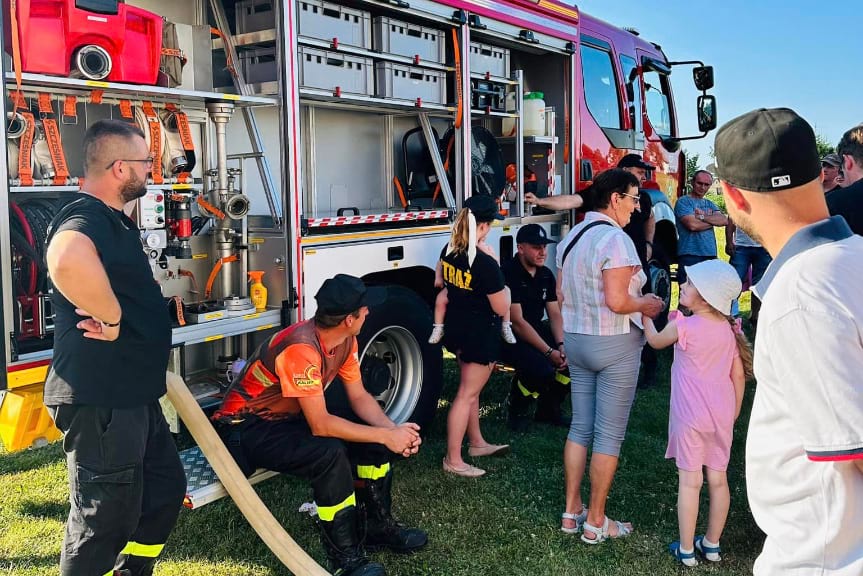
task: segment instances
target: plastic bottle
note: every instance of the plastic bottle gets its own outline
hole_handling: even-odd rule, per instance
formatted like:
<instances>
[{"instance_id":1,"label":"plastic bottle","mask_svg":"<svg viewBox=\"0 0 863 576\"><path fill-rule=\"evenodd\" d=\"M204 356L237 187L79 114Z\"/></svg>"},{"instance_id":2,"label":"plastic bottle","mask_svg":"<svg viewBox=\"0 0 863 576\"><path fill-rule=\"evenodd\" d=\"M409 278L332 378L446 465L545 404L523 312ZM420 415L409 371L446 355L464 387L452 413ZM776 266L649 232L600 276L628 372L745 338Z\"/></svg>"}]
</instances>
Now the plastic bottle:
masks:
<instances>
[{"instance_id":1,"label":"plastic bottle","mask_svg":"<svg viewBox=\"0 0 863 576\"><path fill-rule=\"evenodd\" d=\"M516 135L516 118L502 118L502 137L511 137ZM506 96L506 103L505 108L508 113L516 113L516 95L514 91L509 91Z\"/></svg>"},{"instance_id":2,"label":"plastic bottle","mask_svg":"<svg viewBox=\"0 0 863 576\"><path fill-rule=\"evenodd\" d=\"M544 136L546 127L544 94L541 92L529 92L524 95L523 112L523 121L524 125L523 136Z\"/></svg>"},{"instance_id":3,"label":"plastic bottle","mask_svg":"<svg viewBox=\"0 0 863 576\"><path fill-rule=\"evenodd\" d=\"M268 292L266 287L262 282L262 278L265 273L264 271L249 271L248 275L252 284L250 288L250 298L255 307L257 312L265 311L267 306Z\"/></svg>"}]
</instances>

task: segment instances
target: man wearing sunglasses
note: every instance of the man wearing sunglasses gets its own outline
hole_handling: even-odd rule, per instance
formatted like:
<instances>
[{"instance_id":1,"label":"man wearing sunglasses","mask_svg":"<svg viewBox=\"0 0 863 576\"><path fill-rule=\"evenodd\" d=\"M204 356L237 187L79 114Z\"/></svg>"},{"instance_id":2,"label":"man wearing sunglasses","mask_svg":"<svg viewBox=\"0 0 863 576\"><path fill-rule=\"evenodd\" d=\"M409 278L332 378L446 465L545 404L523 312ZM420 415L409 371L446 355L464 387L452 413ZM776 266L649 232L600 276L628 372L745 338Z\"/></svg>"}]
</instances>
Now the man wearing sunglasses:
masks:
<instances>
[{"instance_id":1,"label":"man wearing sunglasses","mask_svg":"<svg viewBox=\"0 0 863 576\"><path fill-rule=\"evenodd\" d=\"M677 221L678 239L678 263L677 280L682 285L686 280L685 267L708 260L717 258L717 247L714 228L727 226L727 219L716 204L704 197L714 182L712 173L705 170L697 170L691 179L691 193L678 199L675 205L675 216Z\"/></svg>"},{"instance_id":2,"label":"man wearing sunglasses","mask_svg":"<svg viewBox=\"0 0 863 576\"><path fill-rule=\"evenodd\" d=\"M44 401L64 437L68 468L71 506L60 561L60 576L85 575L148 576L177 519L185 492L185 474L158 401L166 391L165 376L171 343L171 326L160 291L145 256L136 224L123 213L124 205L144 195L152 161L142 132L134 126L113 119L93 123L83 140L85 189L56 215L48 231L47 266L54 288L52 303L56 314L53 361L45 384Z\"/></svg>"}]
</instances>

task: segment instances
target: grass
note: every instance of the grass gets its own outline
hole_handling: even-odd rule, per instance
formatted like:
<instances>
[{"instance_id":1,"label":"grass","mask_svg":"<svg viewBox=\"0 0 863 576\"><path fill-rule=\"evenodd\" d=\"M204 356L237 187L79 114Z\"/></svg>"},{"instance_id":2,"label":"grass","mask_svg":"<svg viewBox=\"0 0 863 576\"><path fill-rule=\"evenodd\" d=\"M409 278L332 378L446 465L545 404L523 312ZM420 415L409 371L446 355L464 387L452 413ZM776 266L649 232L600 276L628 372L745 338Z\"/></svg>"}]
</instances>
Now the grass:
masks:
<instances>
[{"instance_id":1,"label":"grass","mask_svg":"<svg viewBox=\"0 0 863 576\"><path fill-rule=\"evenodd\" d=\"M665 459L671 351L660 352L660 386L637 395L608 508L609 516L633 522L637 531L629 538L590 547L559 531L563 500L562 450L567 431L538 425L520 434L509 433L505 424L508 375L494 374L483 395L481 416L484 433L491 442L511 442L514 451L507 457L482 461L488 476L474 480L453 477L440 470L445 448L445 414L457 387L457 369L452 359L445 362L445 383L437 418L425 432L420 456L397 464L394 500L398 518L428 530L431 544L424 550L411 556L377 555L392 576L425 575L538 575L559 576L629 574L661 575L694 574L728 575L749 573L764 540L747 507L743 457L743 447L753 389L749 386L743 412L737 424L729 475L733 503L723 541L723 563L684 570L674 563L665 548L677 537L676 506L676 471L672 462ZM0 575L37 576L56 573L68 500L65 464L59 442L40 449L0 456ZM288 574L248 526L231 501L225 499L195 511L183 511L156 571L157 576L268 576ZM296 510L312 497L306 483L280 476L258 486L259 493L290 534L321 563L325 561L312 520ZM705 530L706 506L702 505L698 532Z\"/></svg>"}]
</instances>

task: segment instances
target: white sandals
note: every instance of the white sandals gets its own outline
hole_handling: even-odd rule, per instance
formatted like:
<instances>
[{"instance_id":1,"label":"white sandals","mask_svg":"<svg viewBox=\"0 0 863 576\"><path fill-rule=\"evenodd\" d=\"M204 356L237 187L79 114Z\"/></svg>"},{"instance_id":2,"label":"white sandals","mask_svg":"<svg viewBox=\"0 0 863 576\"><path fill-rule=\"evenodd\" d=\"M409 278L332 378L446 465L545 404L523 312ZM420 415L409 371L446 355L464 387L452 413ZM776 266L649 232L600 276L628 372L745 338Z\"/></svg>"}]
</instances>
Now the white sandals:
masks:
<instances>
[{"instance_id":1,"label":"white sandals","mask_svg":"<svg viewBox=\"0 0 863 576\"><path fill-rule=\"evenodd\" d=\"M609 526L610 520L606 515L602 527L597 527L592 525L585 520L583 527L584 532L581 537L581 540L586 543L592 545L598 544L610 538L617 538L629 536L633 530L624 523L619 521L613 521L617 528L617 534L613 535L609 534ZM594 538L589 538L585 536L589 532L594 535Z\"/></svg>"},{"instance_id":2,"label":"white sandals","mask_svg":"<svg viewBox=\"0 0 863 576\"><path fill-rule=\"evenodd\" d=\"M571 520L575 522L575 527L569 528L561 525L561 531L567 534L576 534L581 530L587 519L588 510L586 506L583 506L582 512L578 514L568 513L566 512L562 513L562 520Z\"/></svg>"}]
</instances>

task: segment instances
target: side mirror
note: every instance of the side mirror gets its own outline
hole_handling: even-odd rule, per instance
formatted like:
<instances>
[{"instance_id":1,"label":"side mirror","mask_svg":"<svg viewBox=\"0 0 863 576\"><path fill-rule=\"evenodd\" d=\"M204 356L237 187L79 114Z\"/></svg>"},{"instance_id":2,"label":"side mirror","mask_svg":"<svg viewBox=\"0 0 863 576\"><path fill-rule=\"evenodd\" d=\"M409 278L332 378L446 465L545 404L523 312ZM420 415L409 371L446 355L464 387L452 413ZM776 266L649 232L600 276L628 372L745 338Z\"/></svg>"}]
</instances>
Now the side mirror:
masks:
<instances>
[{"instance_id":1,"label":"side mirror","mask_svg":"<svg viewBox=\"0 0 863 576\"><path fill-rule=\"evenodd\" d=\"M710 89L714 86L713 66L698 66L693 69L693 77L696 88L701 91L706 91Z\"/></svg>"},{"instance_id":2,"label":"side mirror","mask_svg":"<svg viewBox=\"0 0 863 576\"><path fill-rule=\"evenodd\" d=\"M705 133L715 129L717 125L716 106L716 100L714 96L710 95L703 95L698 97L697 102L698 126L700 131Z\"/></svg>"},{"instance_id":3,"label":"side mirror","mask_svg":"<svg viewBox=\"0 0 863 576\"><path fill-rule=\"evenodd\" d=\"M675 153L679 151L681 146L681 140L677 138L671 137L662 138L661 142L663 146L667 151L671 153Z\"/></svg>"}]
</instances>

